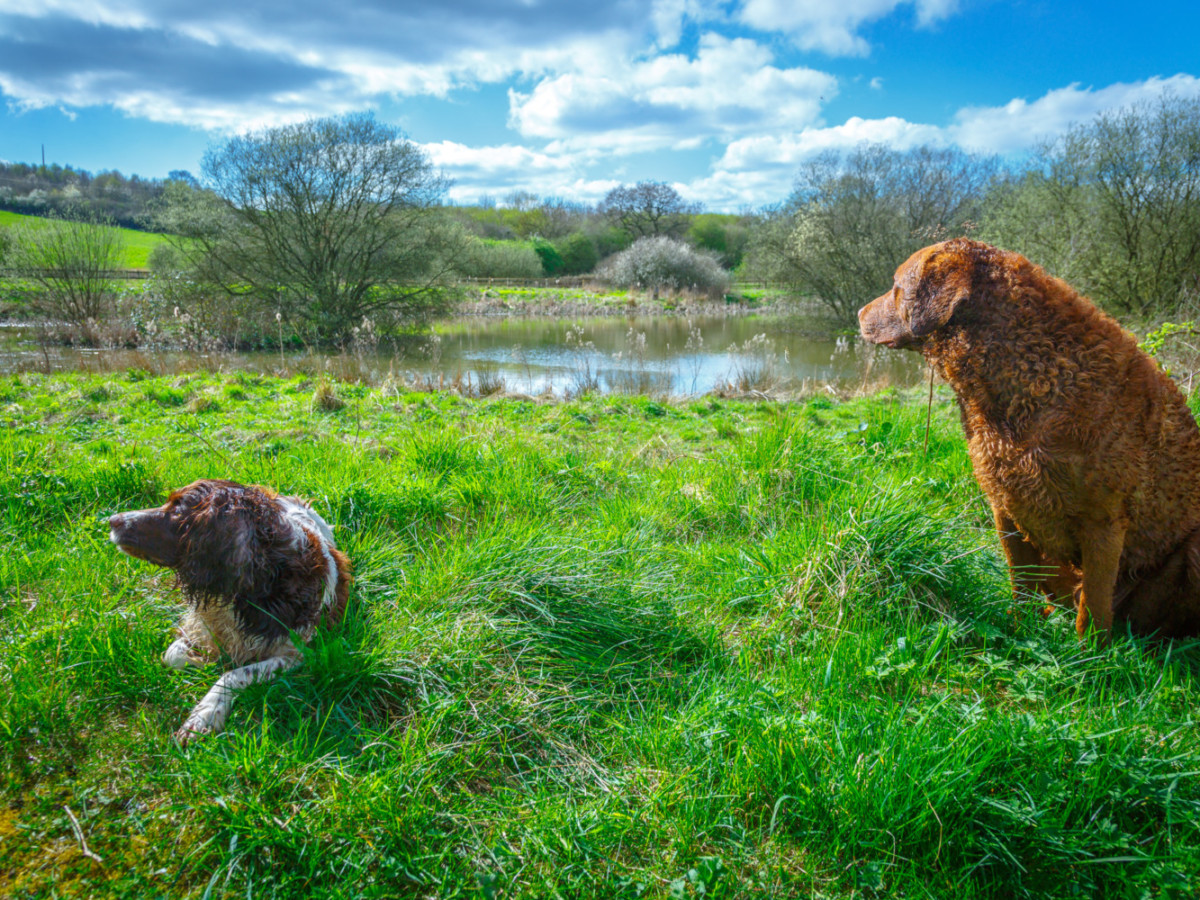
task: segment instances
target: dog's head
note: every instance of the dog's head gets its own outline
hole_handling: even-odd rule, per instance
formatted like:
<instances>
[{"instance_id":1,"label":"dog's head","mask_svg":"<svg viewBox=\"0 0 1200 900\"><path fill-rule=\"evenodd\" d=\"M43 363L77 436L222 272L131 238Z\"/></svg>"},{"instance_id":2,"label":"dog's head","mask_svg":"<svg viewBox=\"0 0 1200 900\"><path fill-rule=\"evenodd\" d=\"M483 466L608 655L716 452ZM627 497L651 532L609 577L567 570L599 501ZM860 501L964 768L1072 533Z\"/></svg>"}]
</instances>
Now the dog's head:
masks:
<instances>
[{"instance_id":1,"label":"dog's head","mask_svg":"<svg viewBox=\"0 0 1200 900\"><path fill-rule=\"evenodd\" d=\"M205 572L227 571L242 564L256 540L257 511L264 499L274 497L262 489L222 480L200 480L172 492L162 507L118 513L109 519L110 539L120 550L131 556L162 566L175 569L185 581L192 567Z\"/></svg>"},{"instance_id":2,"label":"dog's head","mask_svg":"<svg viewBox=\"0 0 1200 900\"><path fill-rule=\"evenodd\" d=\"M948 324L965 300L971 295L977 266L985 254L993 249L985 244L965 239L955 239L926 247L916 252L896 270L891 290L867 304L858 313L861 335L867 341L899 349L918 348L925 337Z\"/></svg>"},{"instance_id":3,"label":"dog's head","mask_svg":"<svg viewBox=\"0 0 1200 900\"><path fill-rule=\"evenodd\" d=\"M161 566L173 568L179 563L182 543L194 501L188 496L195 484L186 488L173 492L163 506L117 513L108 519L110 540L120 550L130 556Z\"/></svg>"}]
</instances>

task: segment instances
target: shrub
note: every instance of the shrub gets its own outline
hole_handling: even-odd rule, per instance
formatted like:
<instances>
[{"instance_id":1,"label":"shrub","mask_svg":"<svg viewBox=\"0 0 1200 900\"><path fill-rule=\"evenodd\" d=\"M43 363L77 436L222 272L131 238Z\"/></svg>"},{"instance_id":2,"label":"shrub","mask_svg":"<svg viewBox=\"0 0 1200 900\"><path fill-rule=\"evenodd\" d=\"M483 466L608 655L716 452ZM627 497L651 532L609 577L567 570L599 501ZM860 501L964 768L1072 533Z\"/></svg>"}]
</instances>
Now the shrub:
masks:
<instances>
[{"instance_id":1,"label":"shrub","mask_svg":"<svg viewBox=\"0 0 1200 900\"><path fill-rule=\"evenodd\" d=\"M599 261L599 254L595 240L585 232L575 232L565 238L556 245L563 263L562 274L569 275L579 275L591 272Z\"/></svg>"},{"instance_id":2,"label":"shrub","mask_svg":"<svg viewBox=\"0 0 1200 900\"><path fill-rule=\"evenodd\" d=\"M623 288L637 287L657 291L664 289L701 291L713 296L723 293L729 285L729 275L711 254L695 249L680 241L666 236L643 238L605 262L596 273L600 279L616 287Z\"/></svg>"},{"instance_id":3,"label":"shrub","mask_svg":"<svg viewBox=\"0 0 1200 900\"><path fill-rule=\"evenodd\" d=\"M187 261L183 253L172 244L166 242L155 245L151 250L148 257L148 266L153 273L170 273L179 271L187 268Z\"/></svg>"},{"instance_id":4,"label":"shrub","mask_svg":"<svg viewBox=\"0 0 1200 900\"><path fill-rule=\"evenodd\" d=\"M725 268L733 270L742 262L749 241L750 231L748 225L738 217L719 214L702 214L694 219L686 237L696 246L716 254Z\"/></svg>"},{"instance_id":5,"label":"shrub","mask_svg":"<svg viewBox=\"0 0 1200 900\"><path fill-rule=\"evenodd\" d=\"M108 222L82 217L77 219L57 219L22 226L15 231L12 264L38 288L29 306L32 312L45 320L79 329L84 340L91 344L96 325L111 313L116 292L112 272L122 266L124 245L122 234Z\"/></svg>"},{"instance_id":6,"label":"shrub","mask_svg":"<svg viewBox=\"0 0 1200 900\"><path fill-rule=\"evenodd\" d=\"M543 276L543 262L533 248L525 243L476 240L471 240L467 245L456 266L462 276L478 278L539 278Z\"/></svg>"},{"instance_id":7,"label":"shrub","mask_svg":"<svg viewBox=\"0 0 1200 900\"><path fill-rule=\"evenodd\" d=\"M126 292L121 299L120 310L139 335L139 342L180 347L200 351L252 347L281 340L279 324L272 312L248 294L228 294L219 287L199 280L194 272L187 269L156 268L152 257L152 273L140 290Z\"/></svg>"},{"instance_id":8,"label":"shrub","mask_svg":"<svg viewBox=\"0 0 1200 900\"><path fill-rule=\"evenodd\" d=\"M564 267L564 260L554 245L544 240L535 240L533 248L539 259L545 275L550 276L561 274Z\"/></svg>"},{"instance_id":9,"label":"shrub","mask_svg":"<svg viewBox=\"0 0 1200 900\"><path fill-rule=\"evenodd\" d=\"M1148 319L1175 315L1194 292L1200 267L1200 99L1167 95L1155 101L1101 114L1034 151L1028 171L999 183L989 196L981 238L1021 253L1072 284L1112 312Z\"/></svg>"},{"instance_id":10,"label":"shrub","mask_svg":"<svg viewBox=\"0 0 1200 900\"><path fill-rule=\"evenodd\" d=\"M784 282L803 294L812 295L846 324L851 325L861 304L890 285L896 266L921 247L939 240L970 233L979 219L981 199L998 168L995 159L972 156L960 150L924 146L902 151L883 144L864 144L846 153L829 151L802 166L792 194L782 207L769 212L756 229L746 263L755 280Z\"/></svg>"},{"instance_id":11,"label":"shrub","mask_svg":"<svg viewBox=\"0 0 1200 900\"><path fill-rule=\"evenodd\" d=\"M252 294L270 313L280 312L283 322L299 337L324 343L345 342L365 317L392 328L425 318L448 300L449 277L467 240L464 232L445 215L439 203L449 183L435 170L426 152L394 126L380 123L367 113L315 119L237 135L208 151L203 162L205 190L197 190L180 181L167 182L157 222L208 283L220 285L230 294Z\"/></svg>"}]
</instances>

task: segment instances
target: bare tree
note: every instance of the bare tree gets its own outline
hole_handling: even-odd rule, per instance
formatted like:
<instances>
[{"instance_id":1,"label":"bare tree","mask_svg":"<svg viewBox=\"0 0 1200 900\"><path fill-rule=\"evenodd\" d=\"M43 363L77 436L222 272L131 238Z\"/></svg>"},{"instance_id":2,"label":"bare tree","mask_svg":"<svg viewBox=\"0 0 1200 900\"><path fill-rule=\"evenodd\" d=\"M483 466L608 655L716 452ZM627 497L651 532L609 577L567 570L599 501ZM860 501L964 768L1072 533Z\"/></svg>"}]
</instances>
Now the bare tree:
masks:
<instances>
[{"instance_id":1,"label":"bare tree","mask_svg":"<svg viewBox=\"0 0 1200 900\"><path fill-rule=\"evenodd\" d=\"M798 175L793 193L784 205L769 212L756 230L752 252L754 270L769 279L788 282L827 305L838 317L849 321L859 307L886 288L898 264L923 245L969 232L978 222L981 200L998 169L995 160L973 157L958 150L922 147L900 152L882 145L864 145L844 156L836 152L825 153L805 166Z\"/></svg>"},{"instance_id":2,"label":"bare tree","mask_svg":"<svg viewBox=\"0 0 1200 900\"><path fill-rule=\"evenodd\" d=\"M449 183L434 171L426 155L396 128L376 122L369 114L317 119L235 137L206 154L202 166L206 190L196 191L183 182L169 182L159 223L180 236L177 246L191 257L203 276L235 293L249 291L279 311L292 327L320 341L340 341L365 317L401 318L425 308L438 294L464 238L460 230L444 220L436 210Z\"/></svg>"},{"instance_id":3,"label":"bare tree","mask_svg":"<svg viewBox=\"0 0 1200 900\"><path fill-rule=\"evenodd\" d=\"M115 292L113 272L123 266L125 245L121 232L109 223L82 215L76 219L57 218L14 228L11 266L39 288L31 303L31 310L51 322L67 324L81 329L85 337L90 335L95 324L103 320L110 311Z\"/></svg>"},{"instance_id":4,"label":"bare tree","mask_svg":"<svg viewBox=\"0 0 1200 900\"><path fill-rule=\"evenodd\" d=\"M1073 128L1058 140L1041 147L1028 171L1000 185L990 198L983 236L1027 255L1076 285L1113 310L1145 317L1172 312L1188 289L1195 291L1200 273L1200 100L1167 96L1155 101L1100 115L1091 122Z\"/></svg>"},{"instance_id":5,"label":"bare tree","mask_svg":"<svg viewBox=\"0 0 1200 900\"><path fill-rule=\"evenodd\" d=\"M631 239L650 236L665 235L679 237L687 231L692 217L701 211L700 205L686 202L673 187L662 182L644 181L632 186L622 185L609 191L598 207L598 212L612 221L627 233Z\"/></svg>"}]
</instances>

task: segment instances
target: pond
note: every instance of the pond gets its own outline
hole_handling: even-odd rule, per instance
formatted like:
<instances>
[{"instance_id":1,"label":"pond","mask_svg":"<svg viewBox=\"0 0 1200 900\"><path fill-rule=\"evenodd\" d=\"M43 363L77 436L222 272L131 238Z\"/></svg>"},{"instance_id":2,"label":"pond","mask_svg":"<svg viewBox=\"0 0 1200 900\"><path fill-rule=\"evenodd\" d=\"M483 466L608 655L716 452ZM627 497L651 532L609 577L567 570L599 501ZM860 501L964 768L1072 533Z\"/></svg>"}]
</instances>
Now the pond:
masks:
<instances>
[{"instance_id":1,"label":"pond","mask_svg":"<svg viewBox=\"0 0 1200 900\"><path fill-rule=\"evenodd\" d=\"M9 329L9 338L0 348L0 371L123 371L135 367L159 374L196 369L256 371L273 374L318 373L378 385L387 380L472 390L567 394L584 390L681 395L699 394L721 388L738 392L811 388L827 385L842 389L913 385L923 377L919 355L872 347L855 337L814 337L799 320L783 317L658 317L636 318L603 317L582 319L465 317L435 323L428 336L395 345L360 346L343 353L250 352L246 353L40 347L24 329Z\"/></svg>"}]
</instances>

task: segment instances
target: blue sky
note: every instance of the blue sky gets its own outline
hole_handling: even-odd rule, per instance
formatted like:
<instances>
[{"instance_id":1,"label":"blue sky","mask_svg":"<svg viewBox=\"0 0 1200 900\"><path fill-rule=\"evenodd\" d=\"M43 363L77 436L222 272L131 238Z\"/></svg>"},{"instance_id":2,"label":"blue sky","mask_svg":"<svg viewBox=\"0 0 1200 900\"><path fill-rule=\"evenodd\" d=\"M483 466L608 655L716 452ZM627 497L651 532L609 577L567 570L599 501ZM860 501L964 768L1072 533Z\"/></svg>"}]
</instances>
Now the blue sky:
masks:
<instances>
[{"instance_id":1,"label":"blue sky","mask_svg":"<svg viewBox=\"0 0 1200 900\"><path fill-rule=\"evenodd\" d=\"M1015 156L1104 110L1156 99L1165 89L1183 96L1200 96L1200 4L971 0L625 0L596 4L534 0L441 0L437 3L305 0L0 0L0 160L36 162L44 143L47 161L159 178L175 168L199 172L204 149L233 133L319 115L371 109L379 119L399 125L454 182L449 199L470 204L486 194L500 201L514 190L593 203L619 182L662 180L712 210L732 211L777 202L786 197L798 166L817 152L878 140L903 149L923 142Z\"/></svg>"}]
</instances>

